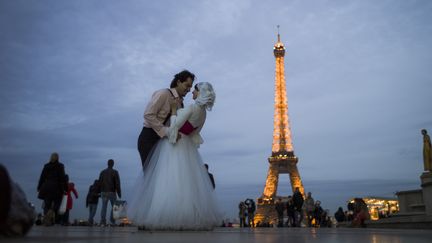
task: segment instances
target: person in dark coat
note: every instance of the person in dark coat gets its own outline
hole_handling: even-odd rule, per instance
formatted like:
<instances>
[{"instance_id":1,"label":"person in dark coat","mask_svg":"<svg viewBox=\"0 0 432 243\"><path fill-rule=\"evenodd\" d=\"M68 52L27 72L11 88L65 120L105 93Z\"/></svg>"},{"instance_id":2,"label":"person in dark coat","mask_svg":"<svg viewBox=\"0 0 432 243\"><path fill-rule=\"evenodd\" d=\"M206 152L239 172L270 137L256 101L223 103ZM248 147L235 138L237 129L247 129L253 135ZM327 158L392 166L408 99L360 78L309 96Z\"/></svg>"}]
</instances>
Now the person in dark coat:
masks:
<instances>
[{"instance_id":1,"label":"person in dark coat","mask_svg":"<svg viewBox=\"0 0 432 243\"><path fill-rule=\"evenodd\" d=\"M239 219L240 227L246 227L246 221L247 207L243 201L241 203L240 201L238 208L239 206Z\"/></svg>"},{"instance_id":2,"label":"person in dark coat","mask_svg":"<svg viewBox=\"0 0 432 243\"><path fill-rule=\"evenodd\" d=\"M278 200L275 205L275 209L277 213L278 217L278 225L276 226L280 227L283 227L283 217L285 208L285 204L282 202L281 198L278 198Z\"/></svg>"},{"instance_id":3,"label":"person in dark coat","mask_svg":"<svg viewBox=\"0 0 432 243\"><path fill-rule=\"evenodd\" d=\"M121 194L120 179L119 174L117 170L113 169L114 164L114 160L110 159L108 161L108 168L104 170L100 173L99 180L101 188L102 207L101 212L101 225L106 225L106 213L108 202L110 200L111 206L110 221L112 225L115 225L115 221L113 217L113 213L112 208L114 205L114 203L117 199L117 194L119 198L121 198Z\"/></svg>"},{"instance_id":4,"label":"person in dark coat","mask_svg":"<svg viewBox=\"0 0 432 243\"><path fill-rule=\"evenodd\" d=\"M293 195L293 199L295 210L296 215L295 217L296 225L297 227L301 227L301 223L303 219L302 207L303 205L304 200L303 196L300 191L299 187L296 187Z\"/></svg>"},{"instance_id":5,"label":"person in dark coat","mask_svg":"<svg viewBox=\"0 0 432 243\"><path fill-rule=\"evenodd\" d=\"M342 208L343 207L339 207L337 211L334 215L336 220L338 221L336 222L342 222L346 221L345 216L345 214Z\"/></svg>"},{"instance_id":6,"label":"person in dark coat","mask_svg":"<svg viewBox=\"0 0 432 243\"><path fill-rule=\"evenodd\" d=\"M291 195L290 197L289 195L288 200L286 206L287 210L288 222L287 221L288 226L295 227L296 227L295 216L295 208L294 203Z\"/></svg>"},{"instance_id":7,"label":"person in dark coat","mask_svg":"<svg viewBox=\"0 0 432 243\"><path fill-rule=\"evenodd\" d=\"M93 185L90 186L89 189L86 200L86 207L89 208L89 217L88 221L90 225L93 225L94 223L94 217L96 213L97 210L98 200L100 196L100 187L99 180L95 180L93 184Z\"/></svg>"},{"instance_id":8,"label":"person in dark coat","mask_svg":"<svg viewBox=\"0 0 432 243\"><path fill-rule=\"evenodd\" d=\"M247 215L248 221L247 223L249 227L255 227L254 220L255 213L256 209L256 205L253 199L249 199L249 198L245 200L245 204L247 207Z\"/></svg>"},{"instance_id":9,"label":"person in dark coat","mask_svg":"<svg viewBox=\"0 0 432 243\"><path fill-rule=\"evenodd\" d=\"M353 220L354 208L354 203L350 202L348 202L347 207L348 210L347 215L347 221L351 221Z\"/></svg>"},{"instance_id":10,"label":"person in dark coat","mask_svg":"<svg viewBox=\"0 0 432 243\"><path fill-rule=\"evenodd\" d=\"M39 182L37 187L38 193L38 198L44 200L44 215L46 215L50 209L56 216L56 222L59 223L60 219L59 215L56 215L61 203L63 195L67 192L68 187L66 182L64 165L59 162L59 155L56 153L52 153L49 162L45 164L40 176Z\"/></svg>"},{"instance_id":11,"label":"person in dark coat","mask_svg":"<svg viewBox=\"0 0 432 243\"><path fill-rule=\"evenodd\" d=\"M315 203L315 208L313 214L314 214L315 224L316 227L320 227L320 226L322 222L324 211L321 206L321 203L318 199Z\"/></svg>"},{"instance_id":12,"label":"person in dark coat","mask_svg":"<svg viewBox=\"0 0 432 243\"><path fill-rule=\"evenodd\" d=\"M207 172L208 174L213 187L214 190L215 188L215 182L213 174L208 171L209 167L208 164L205 164L205 166L207 170Z\"/></svg>"}]
</instances>

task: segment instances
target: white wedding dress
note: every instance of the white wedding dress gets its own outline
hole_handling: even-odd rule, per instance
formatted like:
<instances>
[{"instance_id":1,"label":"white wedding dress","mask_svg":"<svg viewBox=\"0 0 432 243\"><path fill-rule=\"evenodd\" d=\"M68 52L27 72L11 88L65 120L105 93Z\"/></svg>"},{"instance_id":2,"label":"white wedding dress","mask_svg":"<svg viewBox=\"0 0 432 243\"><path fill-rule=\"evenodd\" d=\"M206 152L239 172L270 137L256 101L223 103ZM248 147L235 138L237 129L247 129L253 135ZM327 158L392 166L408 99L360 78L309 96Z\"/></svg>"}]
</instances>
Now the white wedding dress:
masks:
<instances>
[{"instance_id":1,"label":"white wedding dress","mask_svg":"<svg viewBox=\"0 0 432 243\"><path fill-rule=\"evenodd\" d=\"M199 133L205 121L206 115L205 107L194 104L178 111L178 116L171 116L171 124L168 137L160 140L155 147L145 171L140 173L135 186L133 199L129 205L128 216L134 224L139 225L151 230L210 230L221 223L221 218L215 196L214 190L208 174L198 150L198 146L203 142ZM178 132L187 122L195 128L189 135L181 134L181 138L176 142Z\"/></svg>"}]
</instances>

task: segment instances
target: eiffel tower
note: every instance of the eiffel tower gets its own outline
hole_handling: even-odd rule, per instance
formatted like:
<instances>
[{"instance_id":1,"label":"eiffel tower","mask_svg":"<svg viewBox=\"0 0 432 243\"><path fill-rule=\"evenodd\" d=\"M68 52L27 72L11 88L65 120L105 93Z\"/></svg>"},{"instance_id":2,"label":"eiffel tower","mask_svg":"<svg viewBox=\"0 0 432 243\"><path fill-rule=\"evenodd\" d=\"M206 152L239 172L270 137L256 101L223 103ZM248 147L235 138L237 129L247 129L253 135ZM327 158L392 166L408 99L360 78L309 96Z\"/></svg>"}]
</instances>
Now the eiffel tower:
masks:
<instances>
[{"instance_id":1,"label":"eiffel tower","mask_svg":"<svg viewBox=\"0 0 432 243\"><path fill-rule=\"evenodd\" d=\"M282 197L277 196L277 191L279 176L281 174L289 174L292 189L293 193L297 186L304 196L304 190L297 166L298 158L294 154L288 115L288 109L284 69L284 64L285 48L280 39L279 26L278 27L278 40L274 47L274 55L276 60L275 83L274 125L272 149L272 155L268 158L269 166L264 191L261 197L257 199L258 205L256 215L254 219L255 224L259 221L273 223L276 221L277 217L275 209L275 200Z\"/></svg>"}]
</instances>

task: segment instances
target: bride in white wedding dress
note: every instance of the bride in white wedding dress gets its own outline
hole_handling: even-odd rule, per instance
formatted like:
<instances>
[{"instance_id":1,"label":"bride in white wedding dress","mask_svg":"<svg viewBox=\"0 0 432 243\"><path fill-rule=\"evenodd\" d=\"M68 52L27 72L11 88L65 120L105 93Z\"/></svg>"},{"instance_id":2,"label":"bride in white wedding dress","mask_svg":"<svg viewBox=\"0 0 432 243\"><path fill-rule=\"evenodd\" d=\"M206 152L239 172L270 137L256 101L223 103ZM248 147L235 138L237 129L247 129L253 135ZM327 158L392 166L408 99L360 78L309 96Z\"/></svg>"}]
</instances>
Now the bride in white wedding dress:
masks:
<instances>
[{"instance_id":1,"label":"bride in white wedding dress","mask_svg":"<svg viewBox=\"0 0 432 243\"><path fill-rule=\"evenodd\" d=\"M215 100L215 93L211 84L206 82L195 84L193 95L195 103L183 109L176 110L176 106L172 104L171 119L168 138L160 139L149 158L149 162L144 172L140 173L135 186L133 199L129 205L128 216L134 223L150 230L209 230L220 224L221 218L215 196L214 190L201 156L198 151L198 147L203 141L199 133L203 126L206 118L206 111L211 110Z\"/></svg>"}]
</instances>

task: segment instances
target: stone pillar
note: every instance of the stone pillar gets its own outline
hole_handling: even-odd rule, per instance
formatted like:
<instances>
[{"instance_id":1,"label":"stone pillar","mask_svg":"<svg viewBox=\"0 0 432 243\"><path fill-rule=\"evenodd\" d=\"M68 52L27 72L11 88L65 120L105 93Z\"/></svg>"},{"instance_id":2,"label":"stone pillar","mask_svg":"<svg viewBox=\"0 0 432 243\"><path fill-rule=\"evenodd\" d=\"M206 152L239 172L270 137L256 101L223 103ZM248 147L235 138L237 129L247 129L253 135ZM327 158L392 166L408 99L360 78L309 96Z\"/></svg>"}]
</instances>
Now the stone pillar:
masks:
<instances>
[{"instance_id":1,"label":"stone pillar","mask_svg":"<svg viewBox=\"0 0 432 243\"><path fill-rule=\"evenodd\" d=\"M420 180L421 178L421 184L423 196L423 200L425 207L427 216L428 215L432 215L432 172L425 172L421 175Z\"/></svg>"}]
</instances>

